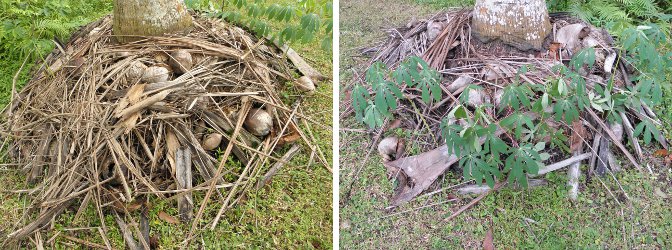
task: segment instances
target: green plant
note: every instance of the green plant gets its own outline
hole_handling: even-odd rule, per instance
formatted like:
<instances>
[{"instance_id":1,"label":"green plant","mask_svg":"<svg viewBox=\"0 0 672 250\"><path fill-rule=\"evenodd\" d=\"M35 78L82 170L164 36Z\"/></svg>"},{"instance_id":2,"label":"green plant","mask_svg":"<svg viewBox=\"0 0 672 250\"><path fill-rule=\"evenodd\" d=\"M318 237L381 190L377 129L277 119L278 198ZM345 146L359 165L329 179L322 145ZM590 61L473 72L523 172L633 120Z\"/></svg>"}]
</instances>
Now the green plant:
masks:
<instances>
[{"instance_id":1,"label":"green plant","mask_svg":"<svg viewBox=\"0 0 672 250\"><path fill-rule=\"evenodd\" d=\"M529 72L527 67L520 68L514 82L504 87L497 114L491 114L485 110L492 104L485 104L471 109L467 106L470 90L480 90L481 86L469 85L440 124L441 134L445 141L448 153L458 156L464 178L486 183L493 188L495 181L506 175L510 184L515 182L527 186L527 174L536 174L550 156L544 152L548 144L553 148L558 147L569 153L568 138L563 133L563 129L552 128L545 122L551 120L571 131L571 124L579 120L582 112L588 109L596 110L613 123L621 120L619 113L629 109L638 109L645 105L655 106L661 103L662 85L668 81L668 76L662 73L671 62L654 47L666 40L658 28L639 29L626 33L627 41L623 49L629 52L628 56L617 59L630 58L641 73L632 78L637 84L621 89L616 89L612 78L603 86L596 83L589 91L584 78L577 72L585 67L589 72L596 62L595 49L587 48L575 54L567 66L561 64L554 67L555 76L548 80L544 85L521 82L520 75ZM423 103L442 98L437 72L431 69L420 58L412 57L402 62L395 70L388 70L384 64L376 62L367 70L366 79L372 90L357 84L353 91L353 103L358 120L374 128L382 126L384 118L391 118L403 94L401 86L420 86ZM634 136L642 136L646 144L650 144L652 137L662 143L662 133L652 122L644 118L636 127ZM552 116L546 111L551 110Z\"/></svg>"},{"instance_id":2,"label":"green plant","mask_svg":"<svg viewBox=\"0 0 672 250\"><path fill-rule=\"evenodd\" d=\"M255 32L258 36L269 37L273 40L277 39L280 43L293 42L299 41L304 43L312 41L316 38L319 32L324 32L324 36L321 41L323 49L327 50L331 49L333 33L333 5L331 1L311 0L301 0L297 2L297 5L281 4L270 2L263 0L224 0L220 2L205 0L187 0L185 2L189 8L196 9L207 13L211 16L224 19L231 22L246 26ZM283 24L277 27L270 23Z\"/></svg>"},{"instance_id":3,"label":"green plant","mask_svg":"<svg viewBox=\"0 0 672 250\"><path fill-rule=\"evenodd\" d=\"M5 58L14 56L23 58L32 52L33 57L44 55L53 49L55 39L65 40L74 29L96 18L111 9L111 2L102 0L86 1L64 0L51 0L47 1L33 0L24 1L10 0L2 0L0 4L0 57Z\"/></svg>"},{"instance_id":4,"label":"green plant","mask_svg":"<svg viewBox=\"0 0 672 250\"><path fill-rule=\"evenodd\" d=\"M366 80L370 85L375 95L372 101L368 89L361 85L356 85L353 90L352 94L353 98L353 105L357 120L366 124L371 128L376 128L383 125L383 119L392 117L391 111L397 108L398 99L403 98L400 86L419 87L421 91L421 95L423 103L429 103L432 99L437 101L441 99L440 74L419 57L412 56L401 62L395 71L389 70L385 64L378 62L371 65L366 74Z\"/></svg>"},{"instance_id":5,"label":"green plant","mask_svg":"<svg viewBox=\"0 0 672 250\"><path fill-rule=\"evenodd\" d=\"M585 0L557 1L550 2L548 7L552 10L568 10L583 19L597 26L607 26L608 23L616 27L629 27L643 23L657 22L662 23L671 21L672 15L666 14L663 8L665 1L647 0L618 0L614 1L600 0Z\"/></svg>"}]
</instances>

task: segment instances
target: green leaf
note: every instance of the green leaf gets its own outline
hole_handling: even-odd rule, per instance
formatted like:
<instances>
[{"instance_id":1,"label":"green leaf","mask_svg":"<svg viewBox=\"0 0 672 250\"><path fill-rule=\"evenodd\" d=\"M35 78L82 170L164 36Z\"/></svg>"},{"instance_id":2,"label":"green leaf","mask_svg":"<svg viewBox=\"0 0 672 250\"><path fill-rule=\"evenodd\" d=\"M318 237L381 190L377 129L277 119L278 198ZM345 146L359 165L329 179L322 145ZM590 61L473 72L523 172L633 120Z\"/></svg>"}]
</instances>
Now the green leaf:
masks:
<instances>
[{"instance_id":1,"label":"green leaf","mask_svg":"<svg viewBox=\"0 0 672 250\"><path fill-rule=\"evenodd\" d=\"M578 69L584 65L589 65L587 66L592 67L595 63L596 58L595 53L595 49L592 47L587 47L577 52L579 53L575 54L573 58L571 59L570 64L573 68L578 70Z\"/></svg>"},{"instance_id":2,"label":"green leaf","mask_svg":"<svg viewBox=\"0 0 672 250\"><path fill-rule=\"evenodd\" d=\"M662 135L657 127L649 120L644 120L638 124L635 128L633 136L638 137L643 134L643 138L646 145L650 144L652 138L653 138L660 143L663 144L663 139Z\"/></svg>"},{"instance_id":3,"label":"green leaf","mask_svg":"<svg viewBox=\"0 0 672 250\"><path fill-rule=\"evenodd\" d=\"M504 110L507 107L511 107L515 110L519 110L522 108L531 108L531 103L529 97L534 94L530 88L523 84L510 84L504 88L501 101L499 107L500 112Z\"/></svg>"}]
</instances>

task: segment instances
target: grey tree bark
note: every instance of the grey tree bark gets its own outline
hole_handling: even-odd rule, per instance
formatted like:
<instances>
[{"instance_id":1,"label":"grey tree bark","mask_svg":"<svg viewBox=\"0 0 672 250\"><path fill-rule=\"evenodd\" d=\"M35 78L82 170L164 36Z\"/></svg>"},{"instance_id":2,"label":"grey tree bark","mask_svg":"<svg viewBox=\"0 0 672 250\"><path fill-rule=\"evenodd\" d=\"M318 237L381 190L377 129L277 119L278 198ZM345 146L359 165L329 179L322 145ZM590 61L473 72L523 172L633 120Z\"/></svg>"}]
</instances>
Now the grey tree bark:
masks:
<instances>
[{"instance_id":1,"label":"grey tree bark","mask_svg":"<svg viewBox=\"0 0 672 250\"><path fill-rule=\"evenodd\" d=\"M498 39L505 43L523 50L536 49L541 49L543 41L550 32L551 28L547 7L544 0L476 0L473 14L472 25L472 33L483 42L487 42L491 40Z\"/></svg>"},{"instance_id":2,"label":"grey tree bark","mask_svg":"<svg viewBox=\"0 0 672 250\"><path fill-rule=\"evenodd\" d=\"M193 21L184 4L183 0L114 0L113 25L113 32L118 42L123 43L135 41L142 39L142 36L158 36L166 34L180 33L187 32L192 26Z\"/></svg>"}]
</instances>

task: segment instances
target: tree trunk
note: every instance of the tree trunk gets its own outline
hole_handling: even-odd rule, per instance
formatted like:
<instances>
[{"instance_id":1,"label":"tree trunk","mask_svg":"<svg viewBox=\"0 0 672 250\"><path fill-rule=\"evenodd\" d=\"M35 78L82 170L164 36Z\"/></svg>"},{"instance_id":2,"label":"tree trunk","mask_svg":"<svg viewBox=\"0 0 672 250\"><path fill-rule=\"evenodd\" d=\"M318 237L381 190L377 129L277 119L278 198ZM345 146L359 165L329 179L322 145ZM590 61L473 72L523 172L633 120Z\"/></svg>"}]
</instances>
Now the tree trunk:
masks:
<instances>
[{"instance_id":1,"label":"tree trunk","mask_svg":"<svg viewBox=\"0 0 672 250\"><path fill-rule=\"evenodd\" d=\"M183 0L114 0L113 32L118 42L123 43L130 42L142 39L142 36L158 36L171 33L180 33L188 31L192 26L193 21L184 4Z\"/></svg>"},{"instance_id":2,"label":"tree trunk","mask_svg":"<svg viewBox=\"0 0 672 250\"><path fill-rule=\"evenodd\" d=\"M544 0L476 0L472 22L473 33L480 41L487 42L491 40L498 39L507 44L509 44L522 50L536 49L538 50L542 48L542 43L551 30L547 7Z\"/></svg>"}]
</instances>

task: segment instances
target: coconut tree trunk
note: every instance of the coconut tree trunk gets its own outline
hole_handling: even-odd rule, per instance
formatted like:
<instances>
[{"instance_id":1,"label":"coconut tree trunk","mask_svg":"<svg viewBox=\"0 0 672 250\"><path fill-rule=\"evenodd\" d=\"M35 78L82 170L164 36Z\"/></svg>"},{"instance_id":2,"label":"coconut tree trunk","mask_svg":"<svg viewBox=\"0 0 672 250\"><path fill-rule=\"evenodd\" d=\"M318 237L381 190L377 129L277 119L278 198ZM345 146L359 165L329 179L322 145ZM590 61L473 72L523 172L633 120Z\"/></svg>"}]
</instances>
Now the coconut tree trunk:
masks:
<instances>
[{"instance_id":1,"label":"coconut tree trunk","mask_svg":"<svg viewBox=\"0 0 672 250\"><path fill-rule=\"evenodd\" d=\"M472 22L472 26L473 34L483 42L487 42L494 39L498 39L506 43L523 50L536 49L541 49L543 41L550 32L551 28L547 7L544 0L476 0Z\"/></svg>"},{"instance_id":2,"label":"coconut tree trunk","mask_svg":"<svg viewBox=\"0 0 672 250\"><path fill-rule=\"evenodd\" d=\"M143 38L140 36L158 36L166 34L181 33L189 30L192 26L193 21L184 4L183 0L114 0L113 33L116 37L118 42L124 43L138 40Z\"/></svg>"}]
</instances>

